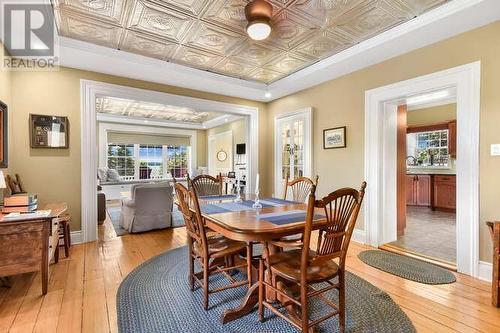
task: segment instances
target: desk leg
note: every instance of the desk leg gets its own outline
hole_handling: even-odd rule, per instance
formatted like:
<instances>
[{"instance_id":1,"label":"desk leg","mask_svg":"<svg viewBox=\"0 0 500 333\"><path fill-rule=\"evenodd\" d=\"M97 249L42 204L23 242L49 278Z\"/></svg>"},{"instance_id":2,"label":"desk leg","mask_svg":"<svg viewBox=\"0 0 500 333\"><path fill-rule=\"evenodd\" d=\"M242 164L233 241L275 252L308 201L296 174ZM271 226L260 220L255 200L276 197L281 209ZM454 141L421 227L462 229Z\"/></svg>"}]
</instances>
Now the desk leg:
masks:
<instances>
[{"instance_id":1,"label":"desk leg","mask_svg":"<svg viewBox=\"0 0 500 333\"><path fill-rule=\"evenodd\" d=\"M49 265L49 227L52 220L44 221L44 225L42 235L43 239L42 242L43 246L42 251L41 269L42 281L42 294L45 295L47 294L48 285Z\"/></svg>"}]
</instances>

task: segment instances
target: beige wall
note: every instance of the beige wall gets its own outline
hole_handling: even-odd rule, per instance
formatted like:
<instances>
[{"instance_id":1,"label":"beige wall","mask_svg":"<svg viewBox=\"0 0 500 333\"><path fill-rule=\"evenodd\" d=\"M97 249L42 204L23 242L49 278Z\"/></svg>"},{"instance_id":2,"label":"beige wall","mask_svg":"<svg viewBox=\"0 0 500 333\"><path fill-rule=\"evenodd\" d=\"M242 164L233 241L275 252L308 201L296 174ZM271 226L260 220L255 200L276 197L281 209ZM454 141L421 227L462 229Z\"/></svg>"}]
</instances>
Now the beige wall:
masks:
<instances>
[{"instance_id":1,"label":"beige wall","mask_svg":"<svg viewBox=\"0 0 500 333\"><path fill-rule=\"evenodd\" d=\"M230 130L232 131L233 135L234 144L242 143L246 143L246 119L244 118L235 121L218 126L207 130L207 136L208 136L229 131Z\"/></svg>"},{"instance_id":2,"label":"beige wall","mask_svg":"<svg viewBox=\"0 0 500 333\"><path fill-rule=\"evenodd\" d=\"M407 116L407 126L413 126L426 125L438 123L456 119L456 103L432 107L415 110L408 111Z\"/></svg>"},{"instance_id":3,"label":"beige wall","mask_svg":"<svg viewBox=\"0 0 500 333\"><path fill-rule=\"evenodd\" d=\"M207 131L205 130L198 130L197 133L197 166L199 167L203 167L207 166L208 162L207 157Z\"/></svg>"},{"instance_id":4,"label":"beige wall","mask_svg":"<svg viewBox=\"0 0 500 333\"><path fill-rule=\"evenodd\" d=\"M81 194L80 177L81 173L80 110L80 79L86 79L194 97L258 107L261 112L265 112L266 104L175 87L67 68L62 68L56 72L15 72L11 73L12 85L11 112L12 118L10 129L13 135L13 141L10 156L10 169L22 176L26 187L29 191L39 193L40 202L67 201L73 220L72 230L80 229L80 210ZM29 143L28 118L30 113L37 113L66 116L70 119L70 149L30 149ZM261 141L264 137L266 125L266 116L261 116ZM200 135L198 141L199 146L206 146L206 136ZM206 157L202 152L198 158L199 164L205 164ZM267 152L263 150L260 155L262 161ZM0 72L1 80L4 80L4 72Z\"/></svg>"},{"instance_id":5,"label":"beige wall","mask_svg":"<svg viewBox=\"0 0 500 333\"><path fill-rule=\"evenodd\" d=\"M11 72L7 71L0 70L0 100L7 105L8 109L8 122L10 125L12 120L11 97L11 89L12 77ZM8 137L8 166L11 166L12 146L12 131L10 130L11 126L9 126ZM7 190L0 190L0 201L3 201L3 194L7 192ZM6 52L3 45L0 40L0 52ZM7 169L2 169L5 175L9 174L10 168L5 168Z\"/></svg>"},{"instance_id":6,"label":"beige wall","mask_svg":"<svg viewBox=\"0 0 500 333\"><path fill-rule=\"evenodd\" d=\"M220 139L216 141L217 148L215 148L213 153L216 154L218 150L223 149L227 151L231 150L233 162L236 157L236 144L242 143L246 143L246 129L247 131L246 123L247 125L246 117L238 120L228 123L206 130L207 144L208 145L208 140L210 136L230 131L232 132L232 143L226 142L227 138ZM233 170L235 168L230 165L230 159L223 162L218 161L214 156L215 168L229 169ZM207 165L208 163L208 155L207 157ZM208 153L208 146L206 152Z\"/></svg>"},{"instance_id":7,"label":"beige wall","mask_svg":"<svg viewBox=\"0 0 500 333\"><path fill-rule=\"evenodd\" d=\"M489 144L500 142L498 127L500 120L500 95L498 91L500 84L500 21L409 53L272 102L268 106L267 122L271 124L277 114L293 111L306 106L312 106L314 110L314 172L320 176L319 192L323 194L332 189L342 186L351 186L358 187L364 177L364 94L367 90L479 60L482 62L481 93L480 156L480 260L491 261L491 242L484 224L486 220L495 220L500 218L500 207L498 203L500 196L500 178L498 174L500 167L500 157L489 157ZM322 150L322 130L327 128L347 125L347 149ZM273 130L269 128L266 142L272 142ZM364 228L362 216L358 222L358 228ZM268 159L272 162L272 148Z\"/></svg>"}]
</instances>

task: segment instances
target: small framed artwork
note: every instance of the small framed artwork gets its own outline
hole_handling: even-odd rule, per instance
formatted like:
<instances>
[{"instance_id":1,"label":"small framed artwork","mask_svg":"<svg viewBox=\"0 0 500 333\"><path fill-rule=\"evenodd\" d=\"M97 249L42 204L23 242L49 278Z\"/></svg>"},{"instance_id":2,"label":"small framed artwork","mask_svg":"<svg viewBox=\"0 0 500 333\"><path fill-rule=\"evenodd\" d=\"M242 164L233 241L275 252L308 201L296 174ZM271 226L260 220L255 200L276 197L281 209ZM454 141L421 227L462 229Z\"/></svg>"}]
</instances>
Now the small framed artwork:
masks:
<instances>
[{"instance_id":1,"label":"small framed artwork","mask_svg":"<svg viewBox=\"0 0 500 333\"><path fill-rule=\"evenodd\" d=\"M69 122L67 117L43 115L30 114L30 136L31 148L69 148Z\"/></svg>"},{"instance_id":2,"label":"small framed artwork","mask_svg":"<svg viewBox=\"0 0 500 333\"><path fill-rule=\"evenodd\" d=\"M346 126L341 127L333 128L323 130L323 145L324 149L346 148Z\"/></svg>"},{"instance_id":3,"label":"small framed artwork","mask_svg":"<svg viewBox=\"0 0 500 333\"><path fill-rule=\"evenodd\" d=\"M0 101L0 168L7 168L8 166L8 114L8 110L7 105Z\"/></svg>"}]
</instances>

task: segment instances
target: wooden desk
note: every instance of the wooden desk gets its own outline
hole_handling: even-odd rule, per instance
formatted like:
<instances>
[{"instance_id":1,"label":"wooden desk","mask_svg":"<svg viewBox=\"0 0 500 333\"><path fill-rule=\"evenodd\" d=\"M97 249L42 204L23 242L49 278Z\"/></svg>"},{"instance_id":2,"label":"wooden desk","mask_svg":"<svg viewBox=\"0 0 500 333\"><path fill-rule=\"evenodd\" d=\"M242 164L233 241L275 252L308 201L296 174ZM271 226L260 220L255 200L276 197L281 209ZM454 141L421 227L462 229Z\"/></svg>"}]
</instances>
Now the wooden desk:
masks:
<instances>
[{"instance_id":1,"label":"wooden desk","mask_svg":"<svg viewBox=\"0 0 500 333\"><path fill-rule=\"evenodd\" d=\"M217 232L228 238L240 241L253 242L266 242L303 232L305 227L305 221L296 222L280 225L269 222L260 218L263 214L284 212L295 210L301 210L306 211L308 205L300 203L274 207L266 207L258 210L250 208L249 210L228 212L213 214L201 213L204 219L208 228ZM226 323L241 317L251 312L258 302L258 283L256 282L249 289L241 305L235 309L228 310L223 314L222 322ZM326 223L326 219L319 219L314 221L313 229L319 229ZM204 198L199 200L201 205L214 202L214 200L209 198ZM324 211L318 209L317 214L324 214Z\"/></svg>"},{"instance_id":2,"label":"wooden desk","mask_svg":"<svg viewBox=\"0 0 500 333\"><path fill-rule=\"evenodd\" d=\"M41 207L44 210L51 210L51 214L47 217L33 218L29 218L21 220L9 221L4 219L4 215L0 215L0 276L7 276L24 273L40 271L42 276L42 294L47 294L49 262L53 259L58 263L59 247L59 226L56 218L62 215L67 209L66 204L62 203L56 204L48 204Z\"/></svg>"},{"instance_id":3,"label":"wooden desk","mask_svg":"<svg viewBox=\"0 0 500 333\"><path fill-rule=\"evenodd\" d=\"M493 242L493 262L492 285L492 305L500 308L500 221L495 222L487 222Z\"/></svg>"}]
</instances>

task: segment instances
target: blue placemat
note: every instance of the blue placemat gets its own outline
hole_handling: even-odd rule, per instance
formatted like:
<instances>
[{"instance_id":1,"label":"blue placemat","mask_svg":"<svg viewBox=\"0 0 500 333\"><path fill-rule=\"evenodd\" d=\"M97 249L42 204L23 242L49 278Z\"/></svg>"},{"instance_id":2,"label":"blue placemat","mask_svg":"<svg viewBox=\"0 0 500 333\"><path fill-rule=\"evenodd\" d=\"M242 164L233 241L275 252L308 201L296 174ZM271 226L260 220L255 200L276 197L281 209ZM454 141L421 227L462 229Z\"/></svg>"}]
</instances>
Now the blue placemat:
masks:
<instances>
[{"instance_id":1,"label":"blue placemat","mask_svg":"<svg viewBox=\"0 0 500 333\"><path fill-rule=\"evenodd\" d=\"M208 200L218 201L221 200L228 200L236 198L236 196L231 194L227 195L214 195L200 196L199 199Z\"/></svg>"},{"instance_id":2,"label":"blue placemat","mask_svg":"<svg viewBox=\"0 0 500 333\"><path fill-rule=\"evenodd\" d=\"M216 214L228 212L233 212L250 210L255 209L251 206L256 202L252 200L245 200L240 203L231 202L210 203L201 205L201 209L202 213L211 215ZM261 199L260 202L263 208L270 207L276 207L294 204L296 204L296 202L279 199L271 198ZM210 196L205 198L219 198L222 196ZM217 199L212 200L217 202Z\"/></svg>"},{"instance_id":3,"label":"blue placemat","mask_svg":"<svg viewBox=\"0 0 500 333\"><path fill-rule=\"evenodd\" d=\"M292 211L287 211L264 214L260 215L260 220L264 220L270 222L274 224L281 225L292 223L305 221L306 215L306 211L300 210L290 210ZM315 214L312 220L319 220L325 218L325 216L320 214Z\"/></svg>"}]
</instances>

